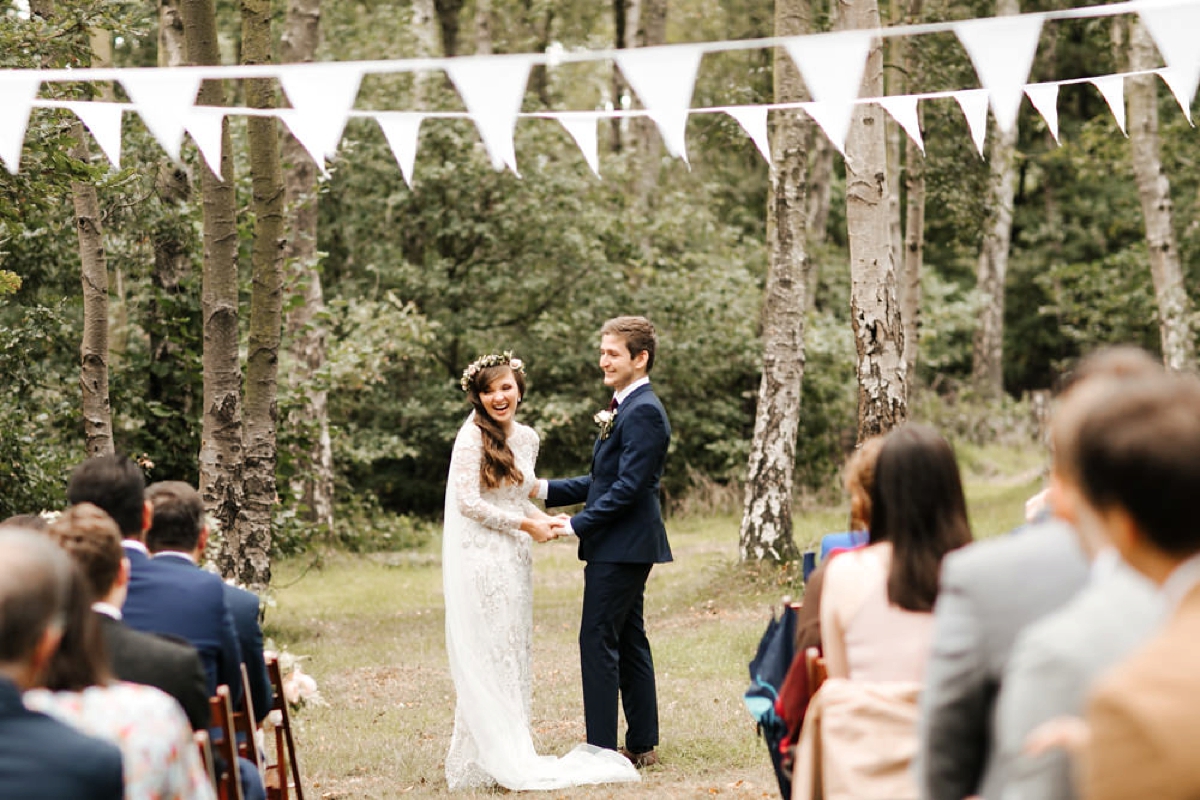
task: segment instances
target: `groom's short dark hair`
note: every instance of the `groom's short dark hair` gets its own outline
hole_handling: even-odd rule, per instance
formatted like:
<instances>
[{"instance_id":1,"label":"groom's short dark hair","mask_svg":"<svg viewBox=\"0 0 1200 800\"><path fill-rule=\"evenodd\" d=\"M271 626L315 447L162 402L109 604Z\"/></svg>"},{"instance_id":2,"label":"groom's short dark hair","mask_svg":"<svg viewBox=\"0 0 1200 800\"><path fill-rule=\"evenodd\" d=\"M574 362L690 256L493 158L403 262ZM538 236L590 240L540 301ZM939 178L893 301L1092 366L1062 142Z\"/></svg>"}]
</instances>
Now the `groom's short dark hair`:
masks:
<instances>
[{"instance_id":1,"label":"groom's short dark hair","mask_svg":"<svg viewBox=\"0 0 1200 800\"><path fill-rule=\"evenodd\" d=\"M600 331L601 336L610 335L620 336L625 342L631 356L635 357L640 352L648 353L647 372L653 367L658 340L654 326L647 318L639 316L623 316L610 319L604 323Z\"/></svg>"}]
</instances>

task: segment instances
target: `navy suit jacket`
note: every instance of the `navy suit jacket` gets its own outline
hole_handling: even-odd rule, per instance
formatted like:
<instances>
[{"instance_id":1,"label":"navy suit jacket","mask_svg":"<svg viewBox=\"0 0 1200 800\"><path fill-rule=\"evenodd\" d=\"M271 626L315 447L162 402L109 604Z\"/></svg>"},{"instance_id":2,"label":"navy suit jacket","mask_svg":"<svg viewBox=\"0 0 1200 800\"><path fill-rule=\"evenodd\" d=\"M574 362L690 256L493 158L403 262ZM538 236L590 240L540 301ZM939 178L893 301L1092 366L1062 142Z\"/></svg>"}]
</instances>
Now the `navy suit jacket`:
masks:
<instances>
[{"instance_id":1,"label":"navy suit jacket","mask_svg":"<svg viewBox=\"0 0 1200 800\"><path fill-rule=\"evenodd\" d=\"M620 404L608 436L596 438L590 474L574 478L548 481L547 506L556 507L585 502L584 509L571 518L571 526L579 538L579 559L590 562L631 563L664 563L672 560L659 500L659 490L671 433L667 414L648 383L637 388Z\"/></svg>"},{"instance_id":2,"label":"navy suit jacket","mask_svg":"<svg viewBox=\"0 0 1200 800\"><path fill-rule=\"evenodd\" d=\"M260 605L258 596L252 592L224 583L225 600L233 619L238 638L242 661L246 665L255 720L260 721L272 708L273 694L263 655L263 636L259 620Z\"/></svg>"},{"instance_id":3,"label":"navy suit jacket","mask_svg":"<svg viewBox=\"0 0 1200 800\"><path fill-rule=\"evenodd\" d=\"M25 709L18 688L10 681L0 678L0 798L7 800L119 800L124 796L122 754L114 744L86 736L73 728L46 715Z\"/></svg>"},{"instance_id":4,"label":"navy suit jacket","mask_svg":"<svg viewBox=\"0 0 1200 800\"><path fill-rule=\"evenodd\" d=\"M228 685L234 706L240 701L242 684L240 670L241 654L235 625L225 599L225 585L219 576L201 569L186 559L170 554L160 554L133 568L140 580L130 582L130 590L122 610L124 622L131 628L149 633L166 634L183 638L198 651L207 676L209 697L214 695L217 685Z\"/></svg>"}]
</instances>

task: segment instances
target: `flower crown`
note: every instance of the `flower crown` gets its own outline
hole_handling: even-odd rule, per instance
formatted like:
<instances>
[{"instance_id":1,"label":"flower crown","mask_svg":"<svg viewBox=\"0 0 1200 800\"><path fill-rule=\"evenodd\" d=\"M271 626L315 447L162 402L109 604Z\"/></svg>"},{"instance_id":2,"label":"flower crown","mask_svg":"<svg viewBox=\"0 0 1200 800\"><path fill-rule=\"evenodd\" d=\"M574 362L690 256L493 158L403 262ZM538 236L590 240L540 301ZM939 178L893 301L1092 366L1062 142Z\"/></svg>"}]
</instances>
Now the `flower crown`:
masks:
<instances>
[{"instance_id":1,"label":"flower crown","mask_svg":"<svg viewBox=\"0 0 1200 800\"><path fill-rule=\"evenodd\" d=\"M507 366L516 373L525 374L523 360L513 357L512 351L506 350L499 354L490 354L479 357L464 370L460 381L460 385L463 391L468 391L472 380L483 369L500 366Z\"/></svg>"}]
</instances>

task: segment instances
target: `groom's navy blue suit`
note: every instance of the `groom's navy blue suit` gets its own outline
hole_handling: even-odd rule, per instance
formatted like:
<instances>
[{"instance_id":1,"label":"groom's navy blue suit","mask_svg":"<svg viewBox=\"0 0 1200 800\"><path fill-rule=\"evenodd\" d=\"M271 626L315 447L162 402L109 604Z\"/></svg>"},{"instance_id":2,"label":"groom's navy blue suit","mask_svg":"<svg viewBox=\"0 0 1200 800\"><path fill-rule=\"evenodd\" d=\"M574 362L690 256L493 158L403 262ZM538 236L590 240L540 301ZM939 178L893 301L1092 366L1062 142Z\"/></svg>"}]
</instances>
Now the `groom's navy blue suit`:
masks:
<instances>
[{"instance_id":1,"label":"groom's navy blue suit","mask_svg":"<svg viewBox=\"0 0 1200 800\"><path fill-rule=\"evenodd\" d=\"M628 726L625 748L636 753L652 749L658 745L658 717L652 655L643 622L644 588L653 564L672 561L659 501L659 487L671 433L667 414L648 384L633 390L619 406L608 436L596 439L590 475L548 482L546 503L550 508L585 502L584 509L571 518L571 526L579 538L579 558L586 562L583 609L579 639L588 744L611 749L617 749L617 704L620 697Z\"/></svg>"}]
</instances>

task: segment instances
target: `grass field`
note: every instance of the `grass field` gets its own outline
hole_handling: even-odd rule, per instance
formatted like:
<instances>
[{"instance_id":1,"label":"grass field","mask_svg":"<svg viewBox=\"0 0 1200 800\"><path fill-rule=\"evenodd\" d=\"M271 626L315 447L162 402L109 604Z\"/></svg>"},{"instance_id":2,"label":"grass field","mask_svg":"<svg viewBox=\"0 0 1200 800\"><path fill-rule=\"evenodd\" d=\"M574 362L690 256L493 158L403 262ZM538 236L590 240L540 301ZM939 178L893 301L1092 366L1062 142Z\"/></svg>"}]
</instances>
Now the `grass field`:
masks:
<instances>
[{"instance_id":1,"label":"grass field","mask_svg":"<svg viewBox=\"0 0 1200 800\"><path fill-rule=\"evenodd\" d=\"M308 706L295 715L301 767L308 799L434 797L448 795L441 767L452 727L453 695L444 649L439 549L435 542L426 552L353 556L337 552L282 561L275 566L274 605L266 615L266 635L294 654L306 656L302 666L317 678L327 706ZM737 559L738 520L732 516L674 518L667 524L676 562L654 568L647 591L646 617L658 675L663 764L645 772L642 784L582 788L543 793L552 798L758 798L778 796L766 751L740 698L748 682L747 666L773 608L788 594L798 595L795 571L739 566ZM539 752L562 754L584 739L576 637L583 571L570 543L556 542L535 548L534 726ZM1039 454L995 448L960 448L973 527L977 537L999 534L1021 522L1023 501L1040 487ZM803 548L813 545L823 533L845 528L845 507L800 508L796 516L796 540Z\"/></svg>"}]
</instances>

